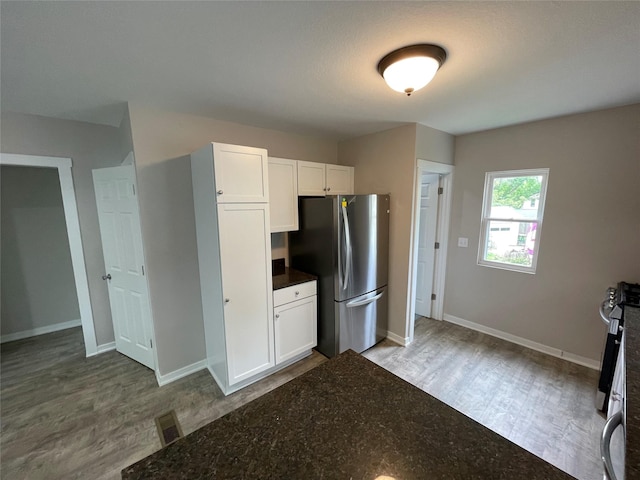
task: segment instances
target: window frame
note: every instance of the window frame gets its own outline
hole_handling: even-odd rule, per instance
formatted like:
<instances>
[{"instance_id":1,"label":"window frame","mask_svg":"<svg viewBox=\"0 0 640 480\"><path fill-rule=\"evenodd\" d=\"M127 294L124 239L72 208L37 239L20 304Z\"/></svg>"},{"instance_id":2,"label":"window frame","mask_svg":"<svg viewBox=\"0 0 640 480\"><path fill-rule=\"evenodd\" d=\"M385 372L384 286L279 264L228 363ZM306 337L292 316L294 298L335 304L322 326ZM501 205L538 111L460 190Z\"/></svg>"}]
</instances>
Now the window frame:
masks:
<instances>
[{"instance_id":1,"label":"window frame","mask_svg":"<svg viewBox=\"0 0 640 480\"><path fill-rule=\"evenodd\" d=\"M539 254L545 204L548 184L549 168L537 168L535 169L527 169L487 172L485 174L484 190L481 217L480 234L477 259L478 265L506 270L532 274L536 274L537 262ZM541 176L542 178L538 202L537 217L533 219L523 219L496 217L490 217L493 188L494 180L501 178L524 177ZM511 222L516 223L524 222L536 224L536 236L534 244L531 266L514 264L489 260L484 258L489 238L489 226L491 221Z\"/></svg>"}]
</instances>

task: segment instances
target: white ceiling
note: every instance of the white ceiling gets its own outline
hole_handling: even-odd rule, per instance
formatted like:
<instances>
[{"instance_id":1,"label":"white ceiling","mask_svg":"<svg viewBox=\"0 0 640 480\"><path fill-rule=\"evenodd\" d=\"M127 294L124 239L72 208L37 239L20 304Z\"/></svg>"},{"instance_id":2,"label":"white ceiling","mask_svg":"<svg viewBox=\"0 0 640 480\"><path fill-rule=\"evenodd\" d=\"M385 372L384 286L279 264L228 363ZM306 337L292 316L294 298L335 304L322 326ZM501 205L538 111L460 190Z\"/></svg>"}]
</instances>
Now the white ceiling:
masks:
<instances>
[{"instance_id":1,"label":"white ceiling","mask_svg":"<svg viewBox=\"0 0 640 480\"><path fill-rule=\"evenodd\" d=\"M175 111L207 116L251 125L343 139L389 128L403 123L418 122L455 135L543 118L640 102L640 2L349 2L345 1L257 2L1 2L0 42L2 110L118 125L126 101ZM393 49L416 43L437 43L446 49L449 57L430 85L410 97L389 90L375 68L380 58Z\"/></svg>"}]
</instances>

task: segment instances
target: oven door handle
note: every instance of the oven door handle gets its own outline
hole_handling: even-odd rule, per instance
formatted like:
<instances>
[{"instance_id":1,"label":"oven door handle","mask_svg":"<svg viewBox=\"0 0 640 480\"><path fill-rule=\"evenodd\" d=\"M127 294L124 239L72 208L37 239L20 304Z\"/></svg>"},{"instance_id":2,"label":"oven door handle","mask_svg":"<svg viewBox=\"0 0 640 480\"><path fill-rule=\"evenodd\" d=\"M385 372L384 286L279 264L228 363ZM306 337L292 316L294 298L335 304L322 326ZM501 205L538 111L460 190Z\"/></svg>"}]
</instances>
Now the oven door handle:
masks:
<instances>
[{"instance_id":1,"label":"oven door handle","mask_svg":"<svg viewBox=\"0 0 640 480\"><path fill-rule=\"evenodd\" d=\"M623 411L619 411L609 418L605 424L602 434L600 442L601 457L604 465L605 475L605 479L610 480L617 480L613 467L610 449L611 438L615 429L623 423Z\"/></svg>"},{"instance_id":2,"label":"oven door handle","mask_svg":"<svg viewBox=\"0 0 640 480\"><path fill-rule=\"evenodd\" d=\"M610 325L610 321L609 314L605 312L607 310L611 311L611 309L607 307L609 303L607 299L601 303L599 310L602 321L608 326Z\"/></svg>"}]
</instances>

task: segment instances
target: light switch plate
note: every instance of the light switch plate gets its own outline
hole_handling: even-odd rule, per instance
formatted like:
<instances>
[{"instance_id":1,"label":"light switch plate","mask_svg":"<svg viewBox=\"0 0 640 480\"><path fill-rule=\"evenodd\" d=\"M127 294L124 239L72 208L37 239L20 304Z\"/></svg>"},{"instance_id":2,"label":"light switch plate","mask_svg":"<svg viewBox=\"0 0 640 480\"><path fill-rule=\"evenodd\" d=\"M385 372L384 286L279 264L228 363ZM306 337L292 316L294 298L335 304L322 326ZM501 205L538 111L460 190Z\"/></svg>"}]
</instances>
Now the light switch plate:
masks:
<instances>
[{"instance_id":1,"label":"light switch plate","mask_svg":"<svg viewBox=\"0 0 640 480\"><path fill-rule=\"evenodd\" d=\"M463 237L459 237L458 240L458 247L462 247L464 248L468 247L468 238Z\"/></svg>"}]
</instances>

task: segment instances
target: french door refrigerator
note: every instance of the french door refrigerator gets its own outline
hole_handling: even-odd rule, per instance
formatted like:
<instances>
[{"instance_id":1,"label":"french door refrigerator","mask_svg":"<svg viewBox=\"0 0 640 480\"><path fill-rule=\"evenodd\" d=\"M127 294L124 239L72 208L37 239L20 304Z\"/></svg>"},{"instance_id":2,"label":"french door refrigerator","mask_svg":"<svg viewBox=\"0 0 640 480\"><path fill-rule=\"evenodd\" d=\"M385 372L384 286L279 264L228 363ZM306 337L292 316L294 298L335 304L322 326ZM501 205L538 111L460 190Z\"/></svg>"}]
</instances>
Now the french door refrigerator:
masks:
<instances>
[{"instance_id":1,"label":"french door refrigerator","mask_svg":"<svg viewBox=\"0 0 640 480\"><path fill-rule=\"evenodd\" d=\"M347 195L320 197L300 197L299 202L299 230L289 234L289 249L292 267L316 275L318 279L318 343L317 350L327 356L332 357L348 349L361 353L386 337L388 322L388 294L387 290L390 200L388 195Z\"/></svg>"}]
</instances>

